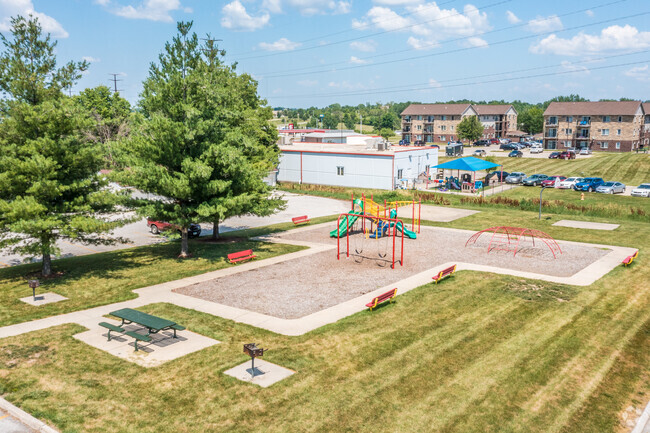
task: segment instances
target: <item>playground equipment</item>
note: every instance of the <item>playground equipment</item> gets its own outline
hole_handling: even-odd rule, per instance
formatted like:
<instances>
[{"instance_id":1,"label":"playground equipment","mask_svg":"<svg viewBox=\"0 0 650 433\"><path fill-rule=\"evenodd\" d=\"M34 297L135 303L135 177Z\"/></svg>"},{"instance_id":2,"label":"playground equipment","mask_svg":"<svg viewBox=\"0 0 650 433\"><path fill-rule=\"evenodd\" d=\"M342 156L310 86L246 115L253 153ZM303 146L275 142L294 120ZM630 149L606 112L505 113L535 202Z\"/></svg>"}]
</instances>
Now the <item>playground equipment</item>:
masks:
<instances>
[{"instance_id":1,"label":"playground equipment","mask_svg":"<svg viewBox=\"0 0 650 433\"><path fill-rule=\"evenodd\" d=\"M522 240L530 239L535 247L535 239L541 239L548 247L555 258L557 258L557 254L562 254L561 248L551 236L541 231L533 229L525 228L502 226L497 226L482 230L472 235L467 241L465 246L471 243L476 243L483 233L492 233L488 247L488 253L493 250L511 252L515 256L521 244Z\"/></svg>"}]
</instances>

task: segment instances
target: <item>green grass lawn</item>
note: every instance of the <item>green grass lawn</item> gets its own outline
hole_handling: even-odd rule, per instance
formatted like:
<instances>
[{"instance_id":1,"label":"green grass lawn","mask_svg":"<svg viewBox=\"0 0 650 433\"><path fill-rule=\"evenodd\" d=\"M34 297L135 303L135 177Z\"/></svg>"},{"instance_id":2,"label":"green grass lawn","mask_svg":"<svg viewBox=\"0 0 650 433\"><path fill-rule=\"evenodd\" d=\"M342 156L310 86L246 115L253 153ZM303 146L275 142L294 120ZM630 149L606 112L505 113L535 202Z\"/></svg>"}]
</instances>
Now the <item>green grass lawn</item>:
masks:
<instances>
[{"instance_id":1,"label":"green grass lawn","mask_svg":"<svg viewBox=\"0 0 650 433\"><path fill-rule=\"evenodd\" d=\"M495 157L496 163L503 164L504 171L510 172L519 171L530 175L537 173L552 175L592 177L601 177L606 181L618 181L635 186L645 182L650 182L650 154L596 152L590 157L580 157L574 160L562 160L543 158L519 158ZM441 163L451 158L440 158ZM547 156L549 152L545 152Z\"/></svg>"},{"instance_id":2,"label":"green grass lawn","mask_svg":"<svg viewBox=\"0 0 650 433\"><path fill-rule=\"evenodd\" d=\"M476 230L492 225L515 225L539 228L560 239L640 247L640 258L629 268L620 267L589 287L575 287L488 273L462 272L438 285L428 284L398 297L395 304L357 314L299 337L289 337L167 304L148 305L142 310L183 323L189 330L220 340L220 344L147 370L72 339L83 327L68 325L0 340L0 395L65 432L290 432L564 432L619 432L619 414L630 405L642 407L647 401L650 389L647 366L650 361L650 267L645 265L650 247L650 224L628 220L614 233L551 226L562 214L538 221L535 213L509 209L489 209L442 226ZM296 371L295 375L265 390L221 374L246 359L241 344L254 341L271 349L263 358ZM112 278L109 265L104 275L96 274L96 282ZM176 260L171 256L165 264L171 266Z\"/></svg>"}]
</instances>

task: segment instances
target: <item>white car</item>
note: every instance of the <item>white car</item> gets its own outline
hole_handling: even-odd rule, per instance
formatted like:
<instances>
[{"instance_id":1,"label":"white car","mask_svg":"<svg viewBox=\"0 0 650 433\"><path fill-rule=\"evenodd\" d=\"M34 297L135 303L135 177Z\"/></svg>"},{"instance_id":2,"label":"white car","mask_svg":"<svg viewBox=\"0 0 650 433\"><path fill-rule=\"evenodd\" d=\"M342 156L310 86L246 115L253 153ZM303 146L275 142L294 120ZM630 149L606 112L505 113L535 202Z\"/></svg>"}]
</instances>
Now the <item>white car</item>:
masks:
<instances>
[{"instance_id":1,"label":"white car","mask_svg":"<svg viewBox=\"0 0 650 433\"><path fill-rule=\"evenodd\" d=\"M631 191L631 195L637 197L650 197L650 183L643 183Z\"/></svg>"},{"instance_id":2,"label":"white car","mask_svg":"<svg viewBox=\"0 0 650 433\"><path fill-rule=\"evenodd\" d=\"M588 148L585 147L580 149L579 155L590 155L592 154L592 150Z\"/></svg>"},{"instance_id":3,"label":"white car","mask_svg":"<svg viewBox=\"0 0 650 433\"><path fill-rule=\"evenodd\" d=\"M472 155L476 157L482 157L486 156L486 151L482 149L478 149L474 151Z\"/></svg>"},{"instance_id":4,"label":"white car","mask_svg":"<svg viewBox=\"0 0 650 433\"><path fill-rule=\"evenodd\" d=\"M606 182L596 187L596 192L600 193L611 194L620 193L624 193L626 188L625 184L618 182Z\"/></svg>"},{"instance_id":5,"label":"white car","mask_svg":"<svg viewBox=\"0 0 650 433\"><path fill-rule=\"evenodd\" d=\"M530 153L532 154L536 154L543 153L543 148L540 146L533 146L532 148L531 146Z\"/></svg>"},{"instance_id":6,"label":"white car","mask_svg":"<svg viewBox=\"0 0 650 433\"><path fill-rule=\"evenodd\" d=\"M559 183L556 187L560 189L572 189L575 184L583 181L583 178L577 177L570 177L560 182Z\"/></svg>"}]
</instances>

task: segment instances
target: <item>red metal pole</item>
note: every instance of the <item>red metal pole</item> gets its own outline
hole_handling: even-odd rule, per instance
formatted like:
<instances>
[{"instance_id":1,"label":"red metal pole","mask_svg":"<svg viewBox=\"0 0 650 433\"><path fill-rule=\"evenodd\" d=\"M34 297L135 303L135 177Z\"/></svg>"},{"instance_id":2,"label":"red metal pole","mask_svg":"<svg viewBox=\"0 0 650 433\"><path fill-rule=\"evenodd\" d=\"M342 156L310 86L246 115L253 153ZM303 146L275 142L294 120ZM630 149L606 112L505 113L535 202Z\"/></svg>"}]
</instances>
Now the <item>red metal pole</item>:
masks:
<instances>
[{"instance_id":1,"label":"red metal pole","mask_svg":"<svg viewBox=\"0 0 650 433\"><path fill-rule=\"evenodd\" d=\"M412 199L412 231L415 231L415 206L414 199Z\"/></svg>"},{"instance_id":2,"label":"red metal pole","mask_svg":"<svg viewBox=\"0 0 650 433\"><path fill-rule=\"evenodd\" d=\"M387 202L385 198L384 203L384 218L388 217L387 216L386 212L387 206Z\"/></svg>"},{"instance_id":3,"label":"red metal pole","mask_svg":"<svg viewBox=\"0 0 650 433\"><path fill-rule=\"evenodd\" d=\"M404 233L402 230L401 248L401 259L400 261L402 267L404 264ZM403 226L404 228L404 223Z\"/></svg>"},{"instance_id":4,"label":"red metal pole","mask_svg":"<svg viewBox=\"0 0 650 433\"><path fill-rule=\"evenodd\" d=\"M337 260L340 260L340 249L339 245L340 239L340 220L341 216L340 214L337 220Z\"/></svg>"},{"instance_id":5,"label":"red metal pole","mask_svg":"<svg viewBox=\"0 0 650 433\"><path fill-rule=\"evenodd\" d=\"M396 268L395 267L395 238L396 228L393 232L393 246L392 263L392 269ZM390 228L390 224L389 222L389 226Z\"/></svg>"},{"instance_id":6,"label":"red metal pole","mask_svg":"<svg viewBox=\"0 0 650 433\"><path fill-rule=\"evenodd\" d=\"M347 227L346 234L346 257L349 258L349 231L350 233L349 226L349 222L350 218L348 214L347 216L346 223L346 229Z\"/></svg>"},{"instance_id":7,"label":"red metal pole","mask_svg":"<svg viewBox=\"0 0 650 433\"><path fill-rule=\"evenodd\" d=\"M418 233L420 233L421 219L421 197L419 200L418 217Z\"/></svg>"}]
</instances>

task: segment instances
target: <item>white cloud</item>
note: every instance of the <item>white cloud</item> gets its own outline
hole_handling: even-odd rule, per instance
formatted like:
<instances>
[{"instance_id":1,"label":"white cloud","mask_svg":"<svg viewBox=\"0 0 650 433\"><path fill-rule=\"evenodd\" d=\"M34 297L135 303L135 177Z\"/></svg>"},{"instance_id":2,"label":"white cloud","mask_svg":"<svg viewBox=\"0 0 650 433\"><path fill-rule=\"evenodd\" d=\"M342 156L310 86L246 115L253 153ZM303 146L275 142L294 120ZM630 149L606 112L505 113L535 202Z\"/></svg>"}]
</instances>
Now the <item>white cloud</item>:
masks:
<instances>
[{"instance_id":1,"label":"white cloud","mask_svg":"<svg viewBox=\"0 0 650 433\"><path fill-rule=\"evenodd\" d=\"M430 87L437 88L439 88L443 86L436 80L432 78L430 78L428 83Z\"/></svg>"},{"instance_id":2,"label":"white cloud","mask_svg":"<svg viewBox=\"0 0 650 433\"><path fill-rule=\"evenodd\" d=\"M100 59L92 57L93 56L83 56L82 59L83 60L89 63L96 63L100 62Z\"/></svg>"},{"instance_id":3,"label":"white cloud","mask_svg":"<svg viewBox=\"0 0 650 433\"><path fill-rule=\"evenodd\" d=\"M506 17L508 22L512 24L516 24L521 22L521 19L516 16L512 11L508 10L506 13Z\"/></svg>"},{"instance_id":4,"label":"white cloud","mask_svg":"<svg viewBox=\"0 0 650 433\"><path fill-rule=\"evenodd\" d=\"M404 6L422 3L422 0L374 0L374 3L382 5L391 6Z\"/></svg>"},{"instance_id":5,"label":"white cloud","mask_svg":"<svg viewBox=\"0 0 650 433\"><path fill-rule=\"evenodd\" d=\"M640 81L650 81L650 66L646 64L647 65L634 67L624 72L624 75L636 79Z\"/></svg>"},{"instance_id":6,"label":"white cloud","mask_svg":"<svg viewBox=\"0 0 650 433\"><path fill-rule=\"evenodd\" d=\"M355 41L351 43L350 44L350 48L363 52L373 52L376 50L376 46L377 44L373 40L369 40L367 41Z\"/></svg>"},{"instance_id":7,"label":"white cloud","mask_svg":"<svg viewBox=\"0 0 650 433\"><path fill-rule=\"evenodd\" d=\"M358 64L358 65L362 64L366 64L369 62L366 60L358 58L355 56L351 56L350 59L350 63L354 64Z\"/></svg>"},{"instance_id":8,"label":"white cloud","mask_svg":"<svg viewBox=\"0 0 650 433\"><path fill-rule=\"evenodd\" d=\"M130 5L120 7L111 11L115 15L130 19L141 19L164 22L172 22L173 19L169 12L182 9L180 0L144 0L136 6Z\"/></svg>"},{"instance_id":9,"label":"white cloud","mask_svg":"<svg viewBox=\"0 0 650 433\"><path fill-rule=\"evenodd\" d=\"M562 61L561 64L561 70L565 71L576 72L581 72L585 74L585 75L589 75L591 73L589 69L583 65L579 65L572 63L568 61Z\"/></svg>"},{"instance_id":10,"label":"white cloud","mask_svg":"<svg viewBox=\"0 0 650 433\"><path fill-rule=\"evenodd\" d=\"M302 44L298 42L293 42L285 38L280 38L280 39L272 43L263 42L259 44L259 47L265 50L270 51L291 51L295 49Z\"/></svg>"},{"instance_id":11,"label":"white cloud","mask_svg":"<svg viewBox=\"0 0 650 433\"><path fill-rule=\"evenodd\" d=\"M94 0L94 4L95 3L102 6L107 6L110 2L110 0Z\"/></svg>"},{"instance_id":12,"label":"white cloud","mask_svg":"<svg viewBox=\"0 0 650 433\"><path fill-rule=\"evenodd\" d=\"M561 38L554 34L548 36L535 45L531 46L530 51L536 54L553 54L570 56L634 50L650 48L650 32L641 32L635 27L628 25L623 26L615 25L602 30L600 34L592 35L580 33L569 39Z\"/></svg>"},{"instance_id":13,"label":"white cloud","mask_svg":"<svg viewBox=\"0 0 650 433\"><path fill-rule=\"evenodd\" d=\"M469 37L465 42L466 46L473 47L477 47L486 48L488 47L488 43L484 39L477 37Z\"/></svg>"},{"instance_id":14,"label":"white cloud","mask_svg":"<svg viewBox=\"0 0 650 433\"><path fill-rule=\"evenodd\" d=\"M296 10L303 15L307 16L325 14L348 14L351 10L351 2L343 0L328 0L324 1L320 0L262 0L262 9L274 14L282 13L286 9Z\"/></svg>"},{"instance_id":15,"label":"white cloud","mask_svg":"<svg viewBox=\"0 0 650 433\"><path fill-rule=\"evenodd\" d=\"M476 35L490 29L487 14L478 10L475 6L469 4L464 7L462 12L455 9L443 9L435 2L405 6L406 14L401 15L391 8L382 6L374 6L367 12L361 20L353 20L353 28L364 30L374 28L385 31L399 31L412 34L407 43L417 49L429 48L443 40L455 37L468 37ZM380 0L385 4L386 0Z\"/></svg>"},{"instance_id":16,"label":"white cloud","mask_svg":"<svg viewBox=\"0 0 650 433\"><path fill-rule=\"evenodd\" d=\"M302 80L297 82L298 85L306 87L312 87L317 85L319 81L315 80Z\"/></svg>"},{"instance_id":17,"label":"white cloud","mask_svg":"<svg viewBox=\"0 0 650 433\"><path fill-rule=\"evenodd\" d=\"M534 33L543 33L563 29L563 25L560 19L557 15L552 15L548 17L544 17L538 16L536 18L529 21L527 26L528 30Z\"/></svg>"},{"instance_id":18,"label":"white cloud","mask_svg":"<svg viewBox=\"0 0 650 433\"><path fill-rule=\"evenodd\" d=\"M267 12L257 17L254 17L248 14L245 8L239 0L236 0L222 7L223 16L221 20L221 25L226 28L235 30L248 31L253 31L263 27L269 22L270 16Z\"/></svg>"},{"instance_id":19,"label":"white cloud","mask_svg":"<svg viewBox=\"0 0 650 433\"><path fill-rule=\"evenodd\" d=\"M596 14L592 11L594 10L588 10L585 12L587 16L592 17Z\"/></svg>"},{"instance_id":20,"label":"white cloud","mask_svg":"<svg viewBox=\"0 0 650 433\"><path fill-rule=\"evenodd\" d=\"M0 31L5 32L9 31L11 27L10 18L20 15L26 18L31 15L37 18L44 32L49 33L54 37L59 38L66 38L70 35L68 33L57 20L43 13L36 11L31 0L0 0Z\"/></svg>"}]
</instances>

